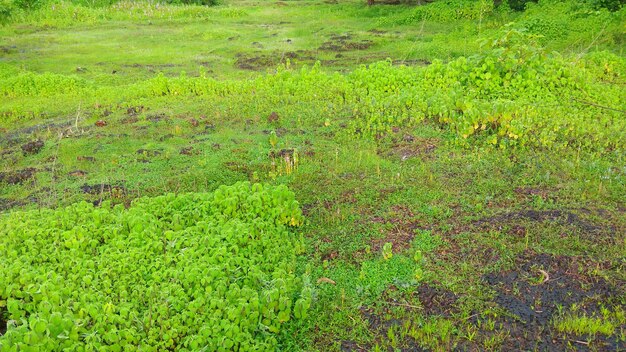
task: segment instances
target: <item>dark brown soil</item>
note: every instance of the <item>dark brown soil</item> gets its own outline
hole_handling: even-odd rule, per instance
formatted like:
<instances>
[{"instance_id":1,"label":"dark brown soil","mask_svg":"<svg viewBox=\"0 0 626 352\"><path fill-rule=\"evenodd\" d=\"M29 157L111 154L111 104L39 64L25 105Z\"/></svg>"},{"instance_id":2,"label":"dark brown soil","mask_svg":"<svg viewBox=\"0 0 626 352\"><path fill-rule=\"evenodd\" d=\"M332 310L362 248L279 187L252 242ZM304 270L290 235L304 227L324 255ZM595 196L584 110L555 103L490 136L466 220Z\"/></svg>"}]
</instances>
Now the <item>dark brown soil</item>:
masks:
<instances>
[{"instance_id":1,"label":"dark brown soil","mask_svg":"<svg viewBox=\"0 0 626 352\"><path fill-rule=\"evenodd\" d=\"M405 66L427 66L431 64L432 63L428 60L422 59L410 59L406 60L394 60L393 59L392 64L398 66L404 65Z\"/></svg>"},{"instance_id":2,"label":"dark brown soil","mask_svg":"<svg viewBox=\"0 0 626 352\"><path fill-rule=\"evenodd\" d=\"M619 306L626 292L626 286L624 282L612 284L600 277L592 276L579 269L583 268L590 271L591 264L581 257L559 256L526 252L516 260L516 268L509 271L488 274L484 276L485 282L496 291L495 303L510 314L506 316L499 317L497 321L509 335L502 346L502 350L565 350L569 339L555 331L552 324L553 319L561 307L566 311L575 303L580 311L588 315L598 315L601 306L610 307ZM626 346L623 341L619 342L616 337L599 337L592 337L600 350L623 350ZM585 341L585 336L571 339Z\"/></svg>"},{"instance_id":3,"label":"dark brown soil","mask_svg":"<svg viewBox=\"0 0 626 352\"><path fill-rule=\"evenodd\" d=\"M340 35L334 35L330 36L329 40L323 43L319 48L319 50L326 51L338 52L358 50L365 50L369 48L373 45L373 41L362 39L364 40L354 41L352 39L352 35L348 34L344 34Z\"/></svg>"},{"instance_id":4,"label":"dark brown soil","mask_svg":"<svg viewBox=\"0 0 626 352\"><path fill-rule=\"evenodd\" d=\"M439 140L431 138L427 138L417 137L410 134L405 134L401 137L393 137L390 146L381 148L378 153L380 155L386 156L404 161L409 159L418 157L424 159L430 157L437 147Z\"/></svg>"},{"instance_id":5,"label":"dark brown soil","mask_svg":"<svg viewBox=\"0 0 626 352\"><path fill-rule=\"evenodd\" d=\"M7 315L8 313L5 307L0 307L0 336L5 334L7 330Z\"/></svg>"},{"instance_id":6,"label":"dark brown soil","mask_svg":"<svg viewBox=\"0 0 626 352\"><path fill-rule=\"evenodd\" d=\"M68 175L74 177L85 177L87 174L88 173L82 170L75 170L70 172L69 171Z\"/></svg>"},{"instance_id":7,"label":"dark brown soil","mask_svg":"<svg viewBox=\"0 0 626 352\"><path fill-rule=\"evenodd\" d=\"M367 32L375 35L382 35L386 33L387 33L387 31L375 29L372 29Z\"/></svg>"},{"instance_id":8,"label":"dark brown soil","mask_svg":"<svg viewBox=\"0 0 626 352\"><path fill-rule=\"evenodd\" d=\"M270 123L277 123L279 120L280 119L278 114L275 112L273 112L268 116L267 121Z\"/></svg>"},{"instance_id":9,"label":"dark brown soil","mask_svg":"<svg viewBox=\"0 0 626 352\"><path fill-rule=\"evenodd\" d=\"M425 283L420 285L417 291L417 295L424 310L423 311L425 315L430 316L435 315L449 317L456 308L455 307L458 297L452 292L444 288Z\"/></svg>"},{"instance_id":10,"label":"dark brown soil","mask_svg":"<svg viewBox=\"0 0 626 352\"><path fill-rule=\"evenodd\" d=\"M140 114L145 111L145 107L143 106L130 106L132 107L128 107L126 113L130 116L135 116Z\"/></svg>"},{"instance_id":11,"label":"dark brown soil","mask_svg":"<svg viewBox=\"0 0 626 352\"><path fill-rule=\"evenodd\" d=\"M356 351L365 352L369 350L353 341L347 340L341 342L341 351L345 352L352 351Z\"/></svg>"},{"instance_id":12,"label":"dark brown soil","mask_svg":"<svg viewBox=\"0 0 626 352\"><path fill-rule=\"evenodd\" d=\"M26 205L30 203L36 203L40 200L32 196L28 196L30 197L20 200L16 200L5 198L0 198L0 211L3 211L18 207L20 207Z\"/></svg>"},{"instance_id":13,"label":"dark brown soil","mask_svg":"<svg viewBox=\"0 0 626 352\"><path fill-rule=\"evenodd\" d=\"M136 152L136 154L149 158L153 158L162 154L163 153L159 150L151 150L145 149L141 148L143 149L138 149Z\"/></svg>"},{"instance_id":14,"label":"dark brown soil","mask_svg":"<svg viewBox=\"0 0 626 352\"><path fill-rule=\"evenodd\" d=\"M18 184L22 184L26 181L30 179L35 175L38 170L34 168L27 168L12 172L0 172L0 182L4 182L13 185Z\"/></svg>"},{"instance_id":15,"label":"dark brown soil","mask_svg":"<svg viewBox=\"0 0 626 352\"><path fill-rule=\"evenodd\" d=\"M24 136L32 136L36 133L42 131L54 131L66 129L74 124L74 120L67 120L69 121L53 122L43 124L39 124L32 126L19 129L13 130L0 138L0 145L4 144L8 146L15 146L21 143L25 143L27 140ZM30 141L32 143L38 141Z\"/></svg>"},{"instance_id":16,"label":"dark brown soil","mask_svg":"<svg viewBox=\"0 0 626 352\"><path fill-rule=\"evenodd\" d=\"M126 194L127 190L122 183L116 184L95 184L91 185L85 184L79 188L85 193L92 195L101 195L106 193L113 194L113 193L118 194Z\"/></svg>"},{"instance_id":17,"label":"dark brown soil","mask_svg":"<svg viewBox=\"0 0 626 352\"><path fill-rule=\"evenodd\" d=\"M193 155L197 155L201 152L198 150L194 149L194 147L189 146L181 149L179 153L182 155L193 156Z\"/></svg>"},{"instance_id":18,"label":"dark brown soil","mask_svg":"<svg viewBox=\"0 0 626 352\"><path fill-rule=\"evenodd\" d=\"M153 123L157 123L161 121L169 121L170 119L165 114L161 113L156 113L158 114L151 114L146 117L146 120L149 121Z\"/></svg>"},{"instance_id":19,"label":"dark brown soil","mask_svg":"<svg viewBox=\"0 0 626 352\"><path fill-rule=\"evenodd\" d=\"M284 64L289 60L294 63L312 63L316 61L315 53L303 50L299 50L297 51L291 51L283 52L275 51L270 53L266 53L258 51L253 53L240 53L236 55L237 59L235 65L237 68L246 70L261 71L270 68L274 68L280 64Z\"/></svg>"},{"instance_id":20,"label":"dark brown soil","mask_svg":"<svg viewBox=\"0 0 626 352\"><path fill-rule=\"evenodd\" d=\"M569 211L561 210L534 210L526 210L511 212L486 218L480 220L475 223L478 225L485 223L509 223L512 221L524 219L536 222L551 221L559 223L563 225L569 225L577 227L587 232L595 232L601 230L601 227L595 225L582 219L578 214Z\"/></svg>"},{"instance_id":21,"label":"dark brown soil","mask_svg":"<svg viewBox=\"0 0 626 352\"><path fill-rule=\"evenodd\" d=\"M295 150L293 149L280 149L282 150L275 151L273 150L269 152L269 157L272 158L293 158L293 157Z\"/></svg>"},{"instance_id":22,"label":"dark brown soil","mask_svg":"<svg viewBox=\"0 0 626 352\"><path fill-rule=\"evenodd\" d=\"M120 123L125 124L132 124L137 122L138 120L138 118L133 115L132 116L126 117L120 120Z\"/></svg>"},{"instance_id":23,"label":"dark brown soil","mask_svg":"<svg viewBox=\"0 0 626 352\"><path fill-rule=\"evenodd\" d=\"M42 148L44 147L44 143L43 141L38 139L39 140L32 141L25 144L21 146L22 151L25 156L27 155L31 155L39 153Z\"/></svg>"}]
</instances>

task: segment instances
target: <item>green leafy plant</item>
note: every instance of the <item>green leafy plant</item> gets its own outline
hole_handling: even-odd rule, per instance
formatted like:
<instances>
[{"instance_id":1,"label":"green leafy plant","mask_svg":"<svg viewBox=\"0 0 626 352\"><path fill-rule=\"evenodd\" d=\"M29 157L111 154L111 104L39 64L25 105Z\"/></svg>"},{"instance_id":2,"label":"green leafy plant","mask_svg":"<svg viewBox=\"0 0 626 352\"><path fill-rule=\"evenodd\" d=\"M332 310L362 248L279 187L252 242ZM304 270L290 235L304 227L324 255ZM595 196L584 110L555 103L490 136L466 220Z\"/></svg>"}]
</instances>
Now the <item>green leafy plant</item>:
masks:
<instances>
[{"instance_id":1,"label":"green leafy plant","mask_svg":"<svg viewBox=\"0 0 626 352\"><path fill-rule=\"evenodd\" d=\"M391 242L388 242L384 244L382 250L382 254L384 259L387 260L391 259L393 257L392 244Z\"/></svg>"},{"instance_id":2,"label":"green leafy plant","mask_svg":"<svg viewBox=\"0 0 626 352\"><path fill-rule=\"evenodd\" d=\"M62 209L11 213L0 218L0 300L6 306L10 323L6 333L0 337L0 349L10 351L24 350L99 349L123 350L140 345L149 350L177 349L246 350L253 348L272 349L276 347L276 335L287 320L305 318L312 299L310 284L295 275L295 256L303 251L303 241L289 229L302 223L301 212L292 192L283 186L273 187L243 182L228 187L222 186L212 193L197 193L136 199L129 209L104 202L99 208L87 203L79 203Z\"/></svg>"}]
</instances>

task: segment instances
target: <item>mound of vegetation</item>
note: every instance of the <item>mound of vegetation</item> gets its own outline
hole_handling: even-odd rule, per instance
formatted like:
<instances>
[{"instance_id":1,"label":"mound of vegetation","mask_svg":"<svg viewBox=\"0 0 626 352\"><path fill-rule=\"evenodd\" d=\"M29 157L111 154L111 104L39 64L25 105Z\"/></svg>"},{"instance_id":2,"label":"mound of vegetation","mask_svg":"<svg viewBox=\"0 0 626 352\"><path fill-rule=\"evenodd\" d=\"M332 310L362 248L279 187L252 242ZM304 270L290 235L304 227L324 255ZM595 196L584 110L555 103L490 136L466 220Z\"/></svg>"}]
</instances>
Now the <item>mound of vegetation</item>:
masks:
<instances>
[{"instance_id":1,"label":"mound of vegetation","mask_svg":"<svg viewBox=\"0 0 626 352\"><path fill-rule=\"evenodd\" d=\"M5 313L0 322L7 320L7 332L0 336L0 348L4 351L33 350L142 350L151 351L174 350L265 350L274 348L281 325L293 318L303 318L310 304L311 290L294 274L296 254L303 250L302 240L289 231L289 227L298 226L302 221L301 211L292 193L283 186L271 187L243 182L228 187L222 186L214 192L164 196L137 199L129 209L104 202L99 208L84 202L60 209L10 213L0 219L0 308Z\"/></svg>"}]
</instances>

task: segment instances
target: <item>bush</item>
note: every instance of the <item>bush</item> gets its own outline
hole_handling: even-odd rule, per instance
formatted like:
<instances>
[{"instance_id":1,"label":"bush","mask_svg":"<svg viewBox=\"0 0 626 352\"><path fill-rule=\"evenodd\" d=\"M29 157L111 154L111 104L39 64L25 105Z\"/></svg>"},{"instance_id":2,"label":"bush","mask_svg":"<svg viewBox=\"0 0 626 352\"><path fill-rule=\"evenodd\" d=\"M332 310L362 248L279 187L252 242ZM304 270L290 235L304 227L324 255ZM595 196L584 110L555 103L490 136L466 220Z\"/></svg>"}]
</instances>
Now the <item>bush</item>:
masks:
<instances>
[{"instance_id":1,"label":"bush","mask_svg":"<svg viewBox=\"0 0 626 352\"><path fill-rule=\"evenodd\" d=\"M593 8L598 9L603 8L607 9L611 11L617 11L621 9L626 4L626 0L587 0L587 3L591 5Z\"/></svg>"},{"instance_id":2,"label":"bush","mask_svg":"<svg viewBox=\"0 0 626 352\"><path fill-rule=\"evenodd\" d=\"M300 293L301 281L295 274L295 256L303 250L302 240L287 229L302 223L301 212L293 194L283 186L271 187L244 182L227 187L222 186L213 193L174 195L137 199L129 209L104 202L99 208L84 202L61 209L11 213L0 218L0 307L6 307L9 328L0 338L0 351L42 350L90 350L127 351L140 349L144 351L185 350L270 350L276 347L275 335L283 323L293 318L303 318L310 304L311 292L307 285Z\"/></svg>"}]
</instances>

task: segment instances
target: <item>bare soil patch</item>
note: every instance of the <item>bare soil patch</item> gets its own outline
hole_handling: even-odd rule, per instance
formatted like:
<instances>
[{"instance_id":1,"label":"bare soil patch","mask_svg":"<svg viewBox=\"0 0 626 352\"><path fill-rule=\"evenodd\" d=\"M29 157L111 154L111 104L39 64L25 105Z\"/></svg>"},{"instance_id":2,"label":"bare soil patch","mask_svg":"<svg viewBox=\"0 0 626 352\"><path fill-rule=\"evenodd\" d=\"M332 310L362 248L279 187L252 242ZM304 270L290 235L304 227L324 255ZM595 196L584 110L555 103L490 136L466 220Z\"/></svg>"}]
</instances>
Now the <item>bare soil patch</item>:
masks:
<instances>
[{"instance_id":1,"label":"bare soil patch","mask_svg":"<svg viewBox=\"0 0 626 352\"><path fill-rule=\"evenodd\" d=\"M277 51L266 53L259 51L251 53L240 53L236 55L236 60L235 65L237 68L245 70L260 71L270 68L274 68L280 64L284 64L289 60L295 63L313 63L316 59L314 53L304 50L293 51L281 52Z\"/></svg>"},{"instance_id":2,"label":"bare soil patch","mask_svg":"<svg viewBox=\"0 0 626 352\"><path fill-rule=\"evenodd\" d=\"M25 156L27 155L31 155L39 153L44 146L44 142L42 140L38 139L39 140L32 141L25 144L21 146L22 151Z\"/></svg>"},{"instance_id":3,"label":"bare soil patch","mask_svg":"<svg viewBox=\"0 0 626 352\"><path fill-rule=\"evenodd\" d=\"M555 331L552 324L553 319L560 309L568 310L574 303L579 307L579 311L591 316L598 316L602 306L608 307L620 305L619 299L626 294L626 286L624 282L610 283L603 278L590 275L580 268L589 268L594 264L581 257L558 256L528 251L516 259L516 268L508 271L492 273L484 276L484 281L496 291L495 303L510 314L498 318L498 322L508 334L501 349L506 350L565 350L570 340L582 340L592 338L601 350L619 350L625 348L624 341L619 342L617 336L611 337L598 336L568 337Z\"/></svg>"},{"instance_id":4,"label":"bare soil patch","mask_svg":"<svg viewBox=\"0 0 626 352\"><path fill-rule=\"evenodd\" d=\"M359 40L353 40L353 36L350 34L336 34L330 36L329 40L323 43L319 48L319 50L326 51L338 52L360 50L365 50L370 48L374 44L373 41L365 39Z\"/></svg>"},{"instance_id":5,"label":"bare soil patch","mask_svg":"<svg viewBox=\"0 0 626 352\"><path fill-rule=\"evenodd\" d=\"M33 177L39 170L32 168L27 168L16 171L10 172L0 172L0 182L4 182L11 185L22 184L26 181L33 178Z\"/></svg>"},{"instance_id":6,"label":"bare soil patch","mask_svg":"<svg viewBox=\"0 0 626 352\"><path fill-rule=\"evenodd\" d=\"M434 315L448 317L456 310L455 306L458 299L457 295L448 289L427 283L425 283L420 285L416 293L417 296L424 310L423 311L425 315L430 316Z\"/></svg>"},{"instance_id":7,"label":"bare soil patch","mask_svg":"<svg viewBox=\"0 0 626 352\"><path fill-rule=\"evenodd\" d=\"M409 159L418 157L424 159L432 157L433 153L437 148L440 142L439 140L432 138L423 138L406 133L401 137L396 137L392 138L391 146L381 148L378 152L378 154L384 156L405 161Z\"/></svg>"}]
</instances>

